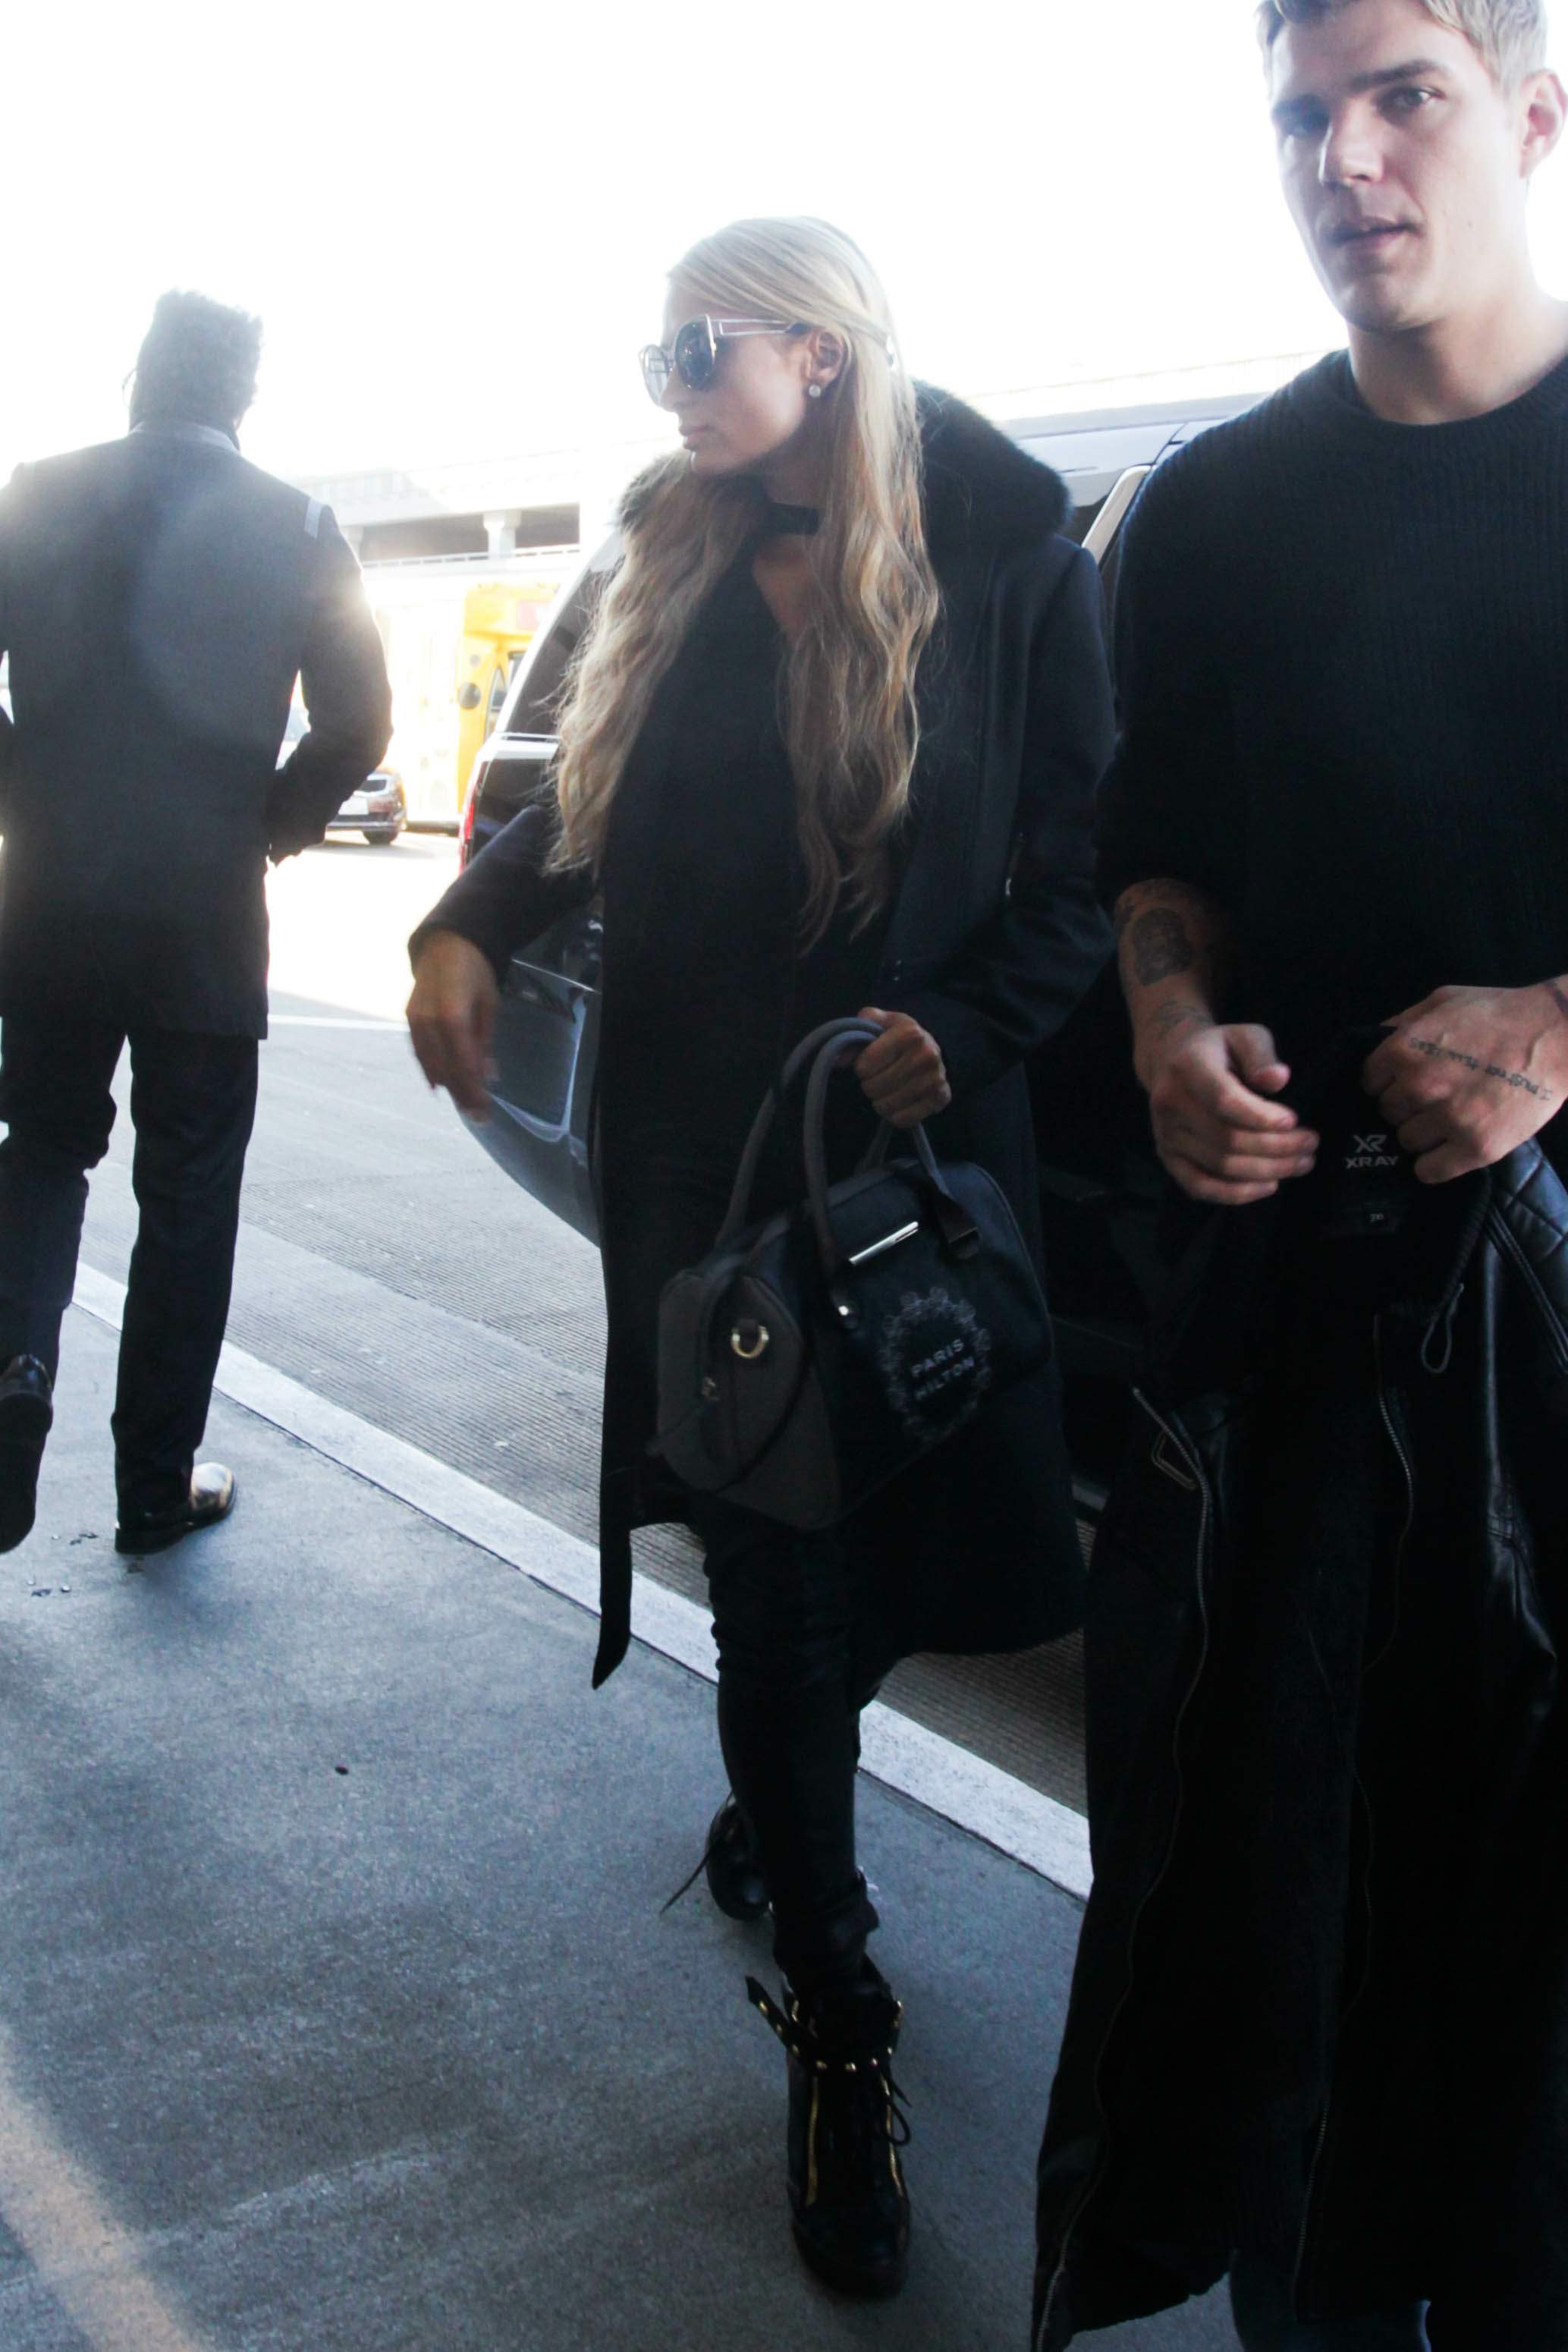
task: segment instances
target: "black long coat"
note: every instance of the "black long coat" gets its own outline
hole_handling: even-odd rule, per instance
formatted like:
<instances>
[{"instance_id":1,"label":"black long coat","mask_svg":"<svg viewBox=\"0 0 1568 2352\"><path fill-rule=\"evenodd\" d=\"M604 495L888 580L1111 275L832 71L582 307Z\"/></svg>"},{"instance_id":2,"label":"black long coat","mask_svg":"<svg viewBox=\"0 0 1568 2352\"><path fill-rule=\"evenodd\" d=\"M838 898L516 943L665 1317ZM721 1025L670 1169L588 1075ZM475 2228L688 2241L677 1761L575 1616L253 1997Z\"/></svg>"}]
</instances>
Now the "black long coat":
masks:
<instances>
[{"instance_id":1,"label":"black long coat","mask_svg":"<svg viewBox=\"0 0 1568 2352\"><path fill-rule=\"evenodd\" d=\"M21 467L0 498L0 653L9 651L14 728L0 714L0 1010L213 1034L265 1035L267 1024L266 861L319 839L329 819L384 753L392 710L384 658L354 559L328 509L245 461L229 436L198 425L143 425L119 440ZM311 727L281 771L276 765L297 677L301 677Z\"/></svg>"},{"instance_id":2,"label":"black long coat","mask_svg":"<svg viewBox=\"0 0 1568 2352\"><path fill-rule=\"evenodd\" d=\"M1110 931L1093 892L1092 796L1112 749L1113 719L1097 570L1060 531L1069 504L1061 481L956 401L923 395L928 541L942 595L942 623L921 670L922 744L875 1002L915 1016L941 1045L955 1101L930 1130L939 1154L978 1161L998 1181L1039 1254L1037 1178L1024 1059L1065 1021L1107 958ZM894 1649L976 1652L1021 1648L1066 1632L1080 1616L1082 1574L1054 1371L995 1403L973 1426L865 1507L876 1515L874 1610ZM603 1620L596 1684L619 1664L629 1641L632 1528L679 1512L646 1473L651 1401L640 1369L647 1351L626 1328L625 1301L648 1295L647 1270L628 1265L616 1212L637 1171L617 1159L617 912L635 905L650 864L640 827L656 820L658 779L679 749L659 713L679 708L674 693L660 696L616 807L642 814L613 824L601 878L606 916L597 1122L609 1334L601 1529ZM413 939L443 928L471 939L503 973L511 952L588 897L583 878L542 871L554 818L549 804L523 811L456 881Z\"/></svg>"}]
</instances>

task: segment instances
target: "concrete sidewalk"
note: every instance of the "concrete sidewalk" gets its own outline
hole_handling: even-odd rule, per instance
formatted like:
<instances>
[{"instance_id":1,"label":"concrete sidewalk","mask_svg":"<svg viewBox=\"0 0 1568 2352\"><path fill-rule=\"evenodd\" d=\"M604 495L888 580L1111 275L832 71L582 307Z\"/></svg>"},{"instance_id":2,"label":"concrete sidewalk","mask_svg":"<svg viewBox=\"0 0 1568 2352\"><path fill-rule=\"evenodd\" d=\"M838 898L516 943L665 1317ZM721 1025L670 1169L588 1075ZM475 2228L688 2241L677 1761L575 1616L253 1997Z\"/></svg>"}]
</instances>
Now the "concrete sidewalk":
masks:
<instances>
[{"instance_id":1,"label":"concrete sidewalk","mask_svg":"<svg viewBox=\"0 0 1568 2352\"><path fill-rule=\"evenodd\" d=\"M880 2310L840 2304L801 2273L783 2218L783 2058L744 1998L742 1974L766 1962L766 1939L721 1919L698 1890L665 1917L659 1905L689 1871L722 1782L708 1685L643 1648L597 1698L588 1687L595 1627L584 1612L250 1412L217 1399L205 1449L240 1474L235 1519L138 1570L115 1557L109 1434L114 1335L73 1309L37 1529L0 1568L0 2344L9 2352L518 2352L886 2346L890 2352L1025 2352L1033 2165L1080 1910L1046 1880L874 1783L862 1789L862 1851L887 1922L877 1949L908 2011L898 2070L913 2101L916 2250L905 2296ZM1086 2342L1112 2351L1231 2352L1222 2307L1209 2304Z\"/></svg>"}]
</instances>

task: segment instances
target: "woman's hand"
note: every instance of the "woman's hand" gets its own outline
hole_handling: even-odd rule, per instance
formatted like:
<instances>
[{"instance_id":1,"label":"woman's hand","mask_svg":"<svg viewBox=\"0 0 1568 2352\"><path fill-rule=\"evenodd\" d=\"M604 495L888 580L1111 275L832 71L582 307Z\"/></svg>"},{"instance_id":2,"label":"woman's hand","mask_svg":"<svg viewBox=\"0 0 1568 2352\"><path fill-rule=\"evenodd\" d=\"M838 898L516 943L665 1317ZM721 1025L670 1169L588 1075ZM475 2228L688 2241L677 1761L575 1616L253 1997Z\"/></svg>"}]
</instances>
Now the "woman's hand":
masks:
<instances>
[{"instance_id":1,"label":"woman's hand","mask_svg":"<svg viewBox=\"0 0 1568 2352\"><path fill-rule=\"evenodd\" d=\"M446 1087L458 1108L480 1121L488 1117L489 1048L499 1001L499 989L488 959L473 943L454 931L437 930L431 935L419 954L407 1013L414 1052L432 1088Z\"/></svg>"},{"instance_id":2,"label":"woman's hand","mask_svg":"<svg viewBox=\"0 0 1568 2352\"><path fill-rule=\"evenodd\" d=\"M852 1066L873 1109L894 1127L905 1129L946 1108L952 1100L942 1054L935 1039L908 1014L868 1008L857 1016L882 1028L883 1034L859 1055Z\"/></svg>"}]
</instances>

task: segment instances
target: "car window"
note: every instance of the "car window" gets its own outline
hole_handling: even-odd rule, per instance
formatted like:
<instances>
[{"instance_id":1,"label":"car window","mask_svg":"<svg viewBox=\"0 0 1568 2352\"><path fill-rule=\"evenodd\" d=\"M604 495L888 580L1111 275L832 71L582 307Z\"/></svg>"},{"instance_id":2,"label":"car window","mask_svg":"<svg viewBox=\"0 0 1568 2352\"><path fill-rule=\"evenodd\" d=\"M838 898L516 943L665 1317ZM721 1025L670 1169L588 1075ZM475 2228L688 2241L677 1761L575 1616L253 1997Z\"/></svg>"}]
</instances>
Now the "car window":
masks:
<instances>
[{"instance_id":1,"label":"car window","mask_svg":"<svg viewBox=\"0 0 1568 2352\"><path fill-rule=\"evenodd\" d=\"M507 735L552 736L556 733L560 693L570 664L585 633L612 565L598 556L554 605L513 683L500 722L500 731Z\"/></svg>"}]
</instances>

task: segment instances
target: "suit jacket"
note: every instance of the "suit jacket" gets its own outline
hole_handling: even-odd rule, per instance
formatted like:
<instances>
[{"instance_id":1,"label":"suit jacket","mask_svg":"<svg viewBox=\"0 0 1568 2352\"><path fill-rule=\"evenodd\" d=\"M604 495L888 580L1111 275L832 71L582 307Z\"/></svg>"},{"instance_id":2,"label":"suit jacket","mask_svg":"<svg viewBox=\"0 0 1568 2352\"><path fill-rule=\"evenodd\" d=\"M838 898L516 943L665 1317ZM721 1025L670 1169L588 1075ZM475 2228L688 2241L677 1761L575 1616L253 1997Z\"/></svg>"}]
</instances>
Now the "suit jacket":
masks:
<instances>
[{"instance_id":1,"label":"suit jacket","mask_svg":"<svg viewBox=\"0 0 1568 2352\"><path fill-rule=\"evenodd\" d=\"M196 425L143 425L120 440L19 468L0 499L0 652L9 652L13 722L0 721L0 1013L16 1011L216 1034L264 1036L267 1024L266 863L319 839L329 818L384 753L392 715L384 659L353 556L328 509L243 460L229 436ZM276 766L297 677L302 680L310 728L281 771Z\"/></svg>"}]
</instances>

